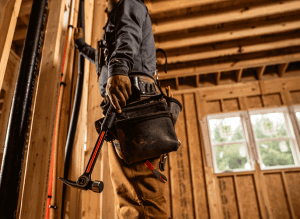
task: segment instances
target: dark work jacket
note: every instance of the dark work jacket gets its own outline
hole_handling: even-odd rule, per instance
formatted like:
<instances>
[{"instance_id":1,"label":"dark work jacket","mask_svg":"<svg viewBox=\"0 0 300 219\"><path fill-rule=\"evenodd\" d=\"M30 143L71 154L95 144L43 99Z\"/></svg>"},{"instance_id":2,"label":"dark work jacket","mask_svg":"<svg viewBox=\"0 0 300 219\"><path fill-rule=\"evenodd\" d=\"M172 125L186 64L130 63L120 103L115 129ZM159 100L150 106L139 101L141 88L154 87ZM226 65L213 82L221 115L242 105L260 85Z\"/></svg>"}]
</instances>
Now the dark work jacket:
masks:
<instances>
[{"instance_id":1,"label":"dark work jacket","mask_svg":"<svg viewBox=\"0 0 300 219\"><path fill-rule=\"evenodd\" d=\"M152 78L156 68L156 54L155 45L151 22L147 7L145 5L141 0L120 0L114 7L104 28L104 33L102 39L109 47L108 66L104 63L101 67L101 72L99 84L100 91L102 96L105 96L105 89L108 78L114 75L125 75L129 76L133 74L138 75L146 75ZM75 45L79 51L81 53L89 60L95 64L95 49L85 43L83 39L77 39ZM101 55L103 59L103 51Z\"/></svg>"}]
</instances>

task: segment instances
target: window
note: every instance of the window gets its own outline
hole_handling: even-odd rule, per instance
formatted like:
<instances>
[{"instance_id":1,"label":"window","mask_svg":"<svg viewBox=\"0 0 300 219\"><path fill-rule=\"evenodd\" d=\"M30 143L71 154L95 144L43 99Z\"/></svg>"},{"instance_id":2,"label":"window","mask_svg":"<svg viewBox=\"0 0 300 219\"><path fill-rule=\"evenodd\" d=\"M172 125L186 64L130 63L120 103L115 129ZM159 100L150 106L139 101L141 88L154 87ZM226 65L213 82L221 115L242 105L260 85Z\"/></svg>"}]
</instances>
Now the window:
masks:
<instances>
[{"instance_id":1,"label":"window","mask_svg":"<svg viewBox=\"0 0 300 219\"><path fill-rule=\"evenodd\" d=\"M250 111L250 117L257 149L258 149L259 159L262 169L268 169L271 167L288 167L299 166L297 145L294 135L292 126L290 120L289 114L287 108L277 108L275 109L270 109L258 111Z\"/></svg>"},{"instance_id":2,"label":"window","mask_svg":"<svg viewBox=\"0 0 300 219\"><path fill-rule=\"evenodd\" d=\"M240 112L210 115L207 116L207 123L209 138L210 141L207 141L211 148L210 155L212 159L212 164L214 167L215 173L219 173L231 171L243 171L254 170L254 164L257 160L262 169L287 168L300 166L299 157L299 150L297 141L298 133L293 130L298 128L294 125L298 123L300 128L300 106L289 112L289 108L285 107L244 112Z\"/></svg>"},{"instance_id":3,"label":"window","mask_svg":"<svg viewBox=\"0 0 300 219\"><path fill-rule=\"evenodd\" d=\"M210 116L208 118L210 138L211 146L212 146L213 162L215 168L215 172L233 171L231 170L239 171L252 170L253 168L251 167L247 144L245 136L246 132L245 132L243 123L242 118L240 113L235 113L233 114L226 114Z\"/></svg>"}]
</instances>

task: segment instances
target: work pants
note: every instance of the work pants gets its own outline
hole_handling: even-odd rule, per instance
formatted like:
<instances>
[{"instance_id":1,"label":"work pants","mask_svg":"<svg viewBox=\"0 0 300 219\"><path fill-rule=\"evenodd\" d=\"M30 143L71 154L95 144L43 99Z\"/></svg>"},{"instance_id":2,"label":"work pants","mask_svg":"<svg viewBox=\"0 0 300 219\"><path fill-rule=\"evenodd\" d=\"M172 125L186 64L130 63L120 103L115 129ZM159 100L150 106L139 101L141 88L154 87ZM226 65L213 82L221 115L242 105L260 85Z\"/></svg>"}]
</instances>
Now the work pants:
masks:
<instances>
[{"instance_id":1,"label":"work pants","mask_svg":"<svg viewBox=\"0 0 300 219\"><path fill-rule=\"evenodd\" d=\"M167 206L164 194L165 183L161 182L154 174L144 163L146 161L135 162L131 164L125 163L118 155L113 145L111 142L108 148L111 178L114 191L115 205L119 219L168 219L166 210ZM159 158L155 158L153 159L148 159L156 169L159 169Z\"/></svg>"}]
</instances>

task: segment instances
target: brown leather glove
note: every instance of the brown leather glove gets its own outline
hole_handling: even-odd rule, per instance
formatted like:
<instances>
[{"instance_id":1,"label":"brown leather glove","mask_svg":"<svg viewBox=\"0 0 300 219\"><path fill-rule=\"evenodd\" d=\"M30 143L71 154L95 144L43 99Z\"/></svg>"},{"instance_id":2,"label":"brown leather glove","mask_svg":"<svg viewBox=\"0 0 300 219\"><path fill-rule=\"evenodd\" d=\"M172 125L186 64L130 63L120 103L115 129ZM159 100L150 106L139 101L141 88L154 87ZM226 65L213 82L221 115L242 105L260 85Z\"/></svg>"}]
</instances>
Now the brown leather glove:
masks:
<instances>
[{"instance_id":1,"label":"brown leather glove","mask_svg":"<svg viewBox=\"0 0 300 219\"><path fill-rule=\"evenodd\" d=\"M131 95L131 84L130 80L128 76L120 75L116 75L112 76L108 79L106 87L106 92L108 95L112 104L118 113L122 113L121 106L125 106L126 104L126 100L128 100L130 95Z\"/></svg>"},{"instance_id":2,"label":"brown leather glove","mask_svg":"<svg viewBox=\"0 0 300 219\"><path fill-rule=\"evenodd\" d=\"M83 30L82 28L75 28L74 31L74 41L75 41L80 38L83 38L84 37Z\"/></svg>"}]
</instances>

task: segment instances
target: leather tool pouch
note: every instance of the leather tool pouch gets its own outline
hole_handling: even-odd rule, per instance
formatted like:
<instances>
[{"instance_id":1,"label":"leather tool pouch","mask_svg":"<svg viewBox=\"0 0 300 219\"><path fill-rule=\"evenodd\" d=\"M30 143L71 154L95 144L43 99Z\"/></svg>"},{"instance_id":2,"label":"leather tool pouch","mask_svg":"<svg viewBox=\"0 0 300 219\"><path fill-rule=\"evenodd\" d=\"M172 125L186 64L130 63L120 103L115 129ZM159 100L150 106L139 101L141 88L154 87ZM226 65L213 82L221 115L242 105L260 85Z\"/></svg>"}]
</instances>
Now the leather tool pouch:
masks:
<instances>
[{"instance_id":1,"label":"leather tool pouch","mask_svg":"<svg viewBox=\"0 0 300 219\"><path fill-rule=\"evenodd\" d=\"M150 101L144 100L137 103L135 105L122 108L122 113L118 114L114 126L110 131L111 134L109 134L106 140L112 141L116 136L119 141L123 160L128 164L135 162L161 156L159 155L175 151L179 148L180 142L177 138L174 127L182 107L179 101L174 98L158 95L157 98L149 98ZM100 132L101 123L101 119L95 122L97 131ZM167 101L163 100L164 97Z\"/></svg>"}]
</instances>

